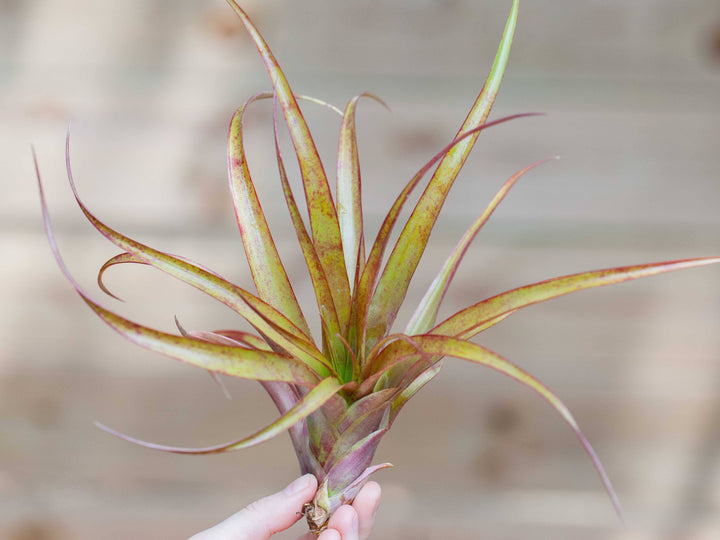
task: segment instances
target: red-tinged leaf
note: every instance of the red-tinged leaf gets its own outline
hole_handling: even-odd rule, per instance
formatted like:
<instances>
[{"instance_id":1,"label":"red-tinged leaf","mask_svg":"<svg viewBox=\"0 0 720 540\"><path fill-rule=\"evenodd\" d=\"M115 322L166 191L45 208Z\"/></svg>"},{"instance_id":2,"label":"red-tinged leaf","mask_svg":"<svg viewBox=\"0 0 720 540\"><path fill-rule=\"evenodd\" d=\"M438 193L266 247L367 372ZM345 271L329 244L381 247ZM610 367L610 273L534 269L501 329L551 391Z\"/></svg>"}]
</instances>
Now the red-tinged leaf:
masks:
<instances>
[{"instance_id":1,"label":"red-tinged leaf","mask_svg":"<svg viewBox=\"0 0 720 540\"><path fill-rule=\"evenodd\" d=\"M406 328L405 333L413 335L427 332L435 323L439 307L462 259L476 235L489 219L497 207L517 181L521 177L527 172L541 164L555 158L547 158L530 165L517 172L507 180L484 211L463 236L450 255L439 273L433 281L411 318Z\"/></svg>"},{"instance_id":2,"label":"red-tinged leaf","mask_svg":"<svg viewBox=\"0 0 720 540\"><path fill-rule=\"evenodd\" d=\"M101 267L98 273L97 280L98 287L107 295L117 300L122 301L122 299L113 293L105 286L103 278L106 271L111 267L115 265L129 263L139 263L143 262L136 258L133 254L125 252L115 256L106 261Z\"/></svg>"},{"instance_id":3,"label":"red-tinged leaf","mask_svg":"<svg viewBox=\"0 0 720 540\"><path fill-rule=\"evenodd\" d=\"M365 253L363 238L363 220L361 190L361 175L358 155L356 125L356 110L358 101L363 97L368 97L374 99L387 108L386 104L374 95L368 93L364 93L351 99L346 106L340 130L338 146L337 173L337 207L345 261L349 282L354 284L356 280L356 272L364 267Z\"/></svg>"},{"instance_id":4,"label":"red-tinged leaf","mask_svg":"<svg viewBox=\"0 0 720 540\"><path fill-rule=\"evenodd\" d=\"M376 472L382 469L393 467L392 463L384 463L368 467L352 481L349 485L338 492L331 492L328 483L328 477L319 485L313 503L320 507L322 511L315 510L316 514L313 519L316 526L320 528L325 524L332 513L343 504L350 504L367 481L370 476Z\"/></svg>"},{"instance_id":5,"label":"red-tinged leaf","mask_svg":"<svg viewBox=\"0 0 720 540\"><path fill-rule=\"evenodd\" d=\"M368 320L368 338L371 343L388 332L404 299L411 279L423 253L432 229L450 189L474 145L479 133L474 134L451 148L443 158L414 209L398 239L390 255L384 271L380 278L370 306ZM485 84L458 133L460 135L485 124L494 101L504 72L512 42L517 19L518 1L514 0L509 18L492 68Z\"/></svg>"},{"instance_id":6,"label":"red-tinged leaf","mask_svg":"<svg viewBox=\"0 0 720 540\"><path fill-rule=\"evenodd\" d=\"M350 302L350 289L345 265L338 219L327 177L309 129L290 87L272 52L256 28L245 13L234 0L227 0L240 18L257 47L281 105L298 161L304 186L310 221L310 227L314 244L331 287L336 306L348 306ZM341 325L346 321L341 320Z\"/></svg>"},{"instance_id":7,"label":"red-tinged leaf","mask_svg":"<svg viewBox=\"0 0 720 540\"><path fill-rule=\"evenodd\" d=\"M406 386L392 402L390 414L390 427L401 409L416 393L436 376L442 370L442 361L439 361L432 366L413 379L411 383Z\"/></svg>"},{"instance_id":8,"label":"red-tinged leaf","mask_svg":"<svg viewBox=\"0 0 720 540\"><path fill-rule=\"evenodd\" d=\"M396 386L389 375L390 370L401 371L407 369L417 361L418 354L422 357L422 353L414 352L403 354L388 354L386 359L383 359L381 367L364 378L356 390L354 395L361 396L371 395L380 391L391 388ZM398 367L399 366L404 366L404 368ZM406 351L406 349L401 350Z\"/></svg>"},{"instance_id":9,"label":"red-tinged leaf","mask_svg":"<svg viewBox=\"0 0 720 540\"><path fill-rule=\"evenodd\" d=\"M240 346L244 346L261 350L272 350L266 342L262 338L246 332L234 330L216 330L212 332L198 332L198 334L209 337L218 337L218 336L230 339Z\"/></svg>"},{"instance_id":10,"label":"red-tinged leaf","mask_svg":"<svg viewBox=\"0 0 720 540\"><path fill-rule=\"evenodd\" d=\"M576 421L570 412L560 399L539 381L526 372L495 353L479 345L451 337L426 334L419 336L413 336L412 340L428 354L436 358L447 356L459 358L491 368L517 381L534 390L550 403L554 408L570 426L589 455L618 514L622 519L622 511L617 497L610 481L597 455L581 431Z\"/></svg>"},{"instance_id":11,"label":"red-tinged leaf","mask_svg":"<svg viewBox=\"0 0 720 540\"><path fill-rule=\"evenodd\" d=\"M165 254L126 238L108 228L120 238L124 238L127 243L121 244L110 239L122 248L133 244L139 249L144 249L144 255L131 253L115 257L109 261L113 264L133 263L153 266L199 289L222 302L244 317L263 334L268 336L280 349L297 356L307 363L317 364L319 362L324 366L325 359L311 342L307 341L299 330L294 328L291 323L273 308L256 297L226 281L216 273L195 265L186 259ZM266 341L259 337L246 334L257 349L270 350ZM116 297L101 284L101 288L109 294ZM287 327L295 332L287 332Z\"/></svg>"},{"instance_id":12,"label":"red-tinged leaf","mask_svg":"<svg viewBox=\"0 0 720 540\"><path fill-rule=\"evenodd\" d=\"M380 429L368 435L349 448L342 457L327 473L327 485L332 501L332 495L341 492L359 476L370 464L379 443L382 437L387 431L387 429ZM336 508L327 509L332 513Z\"/></svg>"},{"instance_id":13,"label":"red-tinged leaf","mask_svg":"<svg viewBox=\"0 0 720 540\"><path fill-rule=\"evenodd\" d=\"M405 334L391 334L376 343L372 350L369 352L365 366L361 376L364 379L372 375L376 375L385 370L391 365L396 364L399 356L408 354L408 345L413 349L415 354L425 355L415 341L413 337Z\"/></svg>"},{"instance_id":14,"label":"red-tinged leaf","mask_svg":"<svg viewBox=\"0 0 720 540\"><path fill-rule=\"evenodd\" d=\"M330 374L329 366L325 365L325 358L303 331L298 328L281 313L265 302L246 291L210 272L191 263L166 254L127 237L104 224L91 213L80 199L73 178L69 157L69 131L66 143L66 162L68 179L77 203L88 220L101 234L118 247L135 256L139 260L129 260L125 262L141 262L152 266L178 279L195 287L223 303L241 315L262 334L270 339L285 351L303 361L322 377ZM39 173L38 181L41 188Z\"/></svg>"},{"instance_id":15,"label":"red-tinged leaf","mask_svg":"<svg viewBox=\"0 0 720 540\"><path fill-rule=\"evenodd\" d=\"M402 381L395 381L389 373L391 372L403 374L403 379L411 380L416 379L418 368L422 371L424 365L417 361L418 354L423 355L423 351L419 350L419 346L413 341L413 337L401 334L392 334L377 343L368 356L364 371L361 375L361 383L355 394L363 396L372 391L376 384L381 378L385 378L388 382L404 388ZM480 328L484 329L498 323L514 312L509 312L487 322ZM429 365L436 360L426 356L422 359L425 366ZM413 346L412 352L406 347L396 342L404 342Z\"/></svg>"},{"instance_id":16,"label":"red-tinged leaf","mask_svg":"<svg viewBox=\"0 0 720 540\"><path fill-rule=\"evenodd\" d=\"M102 307L89 296L72 277L59 254L44 203L44 195L41 194L46 231L50 245L60 269L86 303L102 320L128 340L142 347L208 370L237 377L256 380L281 381L311 387L318 382L317 375L306 365L295 358L277 353L215 344L193 338L177 336L159 331L137 324Z\"/></svg>"},{"instance_id":17,"label":"red-tinged leaf","mask_svg":"<svg viewBox=\"0 0 720 540\"><path fill-rule=\"evenodd\" d=\"M320 260L300 214L300 212L288 181L279 143L276 118L276 110L273 106L273 122L277 163L284 195L293 224L311 279L324 329L327 335L334 335L341 332L340 322L330 287Z\"/></svg>"},{"instance_id":18,"label":"red-tinged leaf","mask_svg":"<svg viewBox=\"0 0 720 540\"><path fill-rule=\"evenodd\" d=\"M235 212L245 251L255 285L261 298L283 313L309 337L310 331L298 303L286 272L278 253L251 178L245 155L243 137L243 117L248 105L257 99L267 97L267 94L258 94L237 110L231 121L228 137L228 169L230 186Z\"/></svg>"},{"instance_id":19,"label":"red-tinged leaf","mask_svg":"<svg viewBox=\"0 0 720 540\"><path fill-rule=\"evenodd\" d=\"M353 402L342 417L338 420L338 432L344 432L358 419L388 404L389 402L397 392L397 389L389 388L368 395Z\"/></svg>"},{"instance_id":20,"label":"red-tinged leaf","mask_svg":"<svg viewBox=\"0 0 720 540\"><path fill-rule=\"evenodd\" d=\"M338 430L339 436L335 442L332 450L325 462L326 469L331 468L338 462L344 459L350 448L361 440L368 434L388 427L389 419L389 410L393 396L398 393L398 389L386 389L375 393L362 399L363 405L353 410L350 414L346 414L338 424Z\"/></svg>"},{"instance_id":21,"label":"red-tinged leaf","mask_svg":"<svg viewBox=\"0 0 720 540\"><path fill-rule=\"evenodd\" d=\"M298 422L289 428L289 435L301 466L303 474L309 473L316 474L320 476L324 474L324 470L310 450L309 445L309 433L306 423ZM215 343L245 347L254 347L263 350L269 350L268 346L261 338L241 331L226 330L213 332L196 332L194 336ZM296 385L275 381L259 381L274 403L281 415L285 414L298 404L300 400L300 394Z\"/></svg>"},{"instance_id":22,"label":"red-tinged leaf","mask_svg":"<svg viewBox=\"0 0 720 540\"><path fill-rule=\"evenodd\" d=\"M462 310L433 328L430 333L459 337L466 339L487 328L512 312L525 307L574 292L595 287L599 287L673 271L720 263L720 257L709 257L621 267L579 273L547 280L508 291L477 303Z\"/></svg>"},{"instance_id":23,"label":"red-tinged leaf","mask_svg":"<svg viewBox=\"0 0 720 540\"><path fill-rule=\"evenodd\" d=\"M289 435L302 469L302 473L322 474L324 470L310 450L309 443L309 431L306 422L299 422L289 427ZM299 403L301 395L297 386L287 383L262 381L261 384L272 400L281 415L284 415Z\"/></svg>"},{"instance_id":24,"label":"red-tinged leaf","mask_svg":"<svg viewBox=\"0 0 720 540\"><path fill-rule=\"evenodd\" d=\"M102 291L108 295L122 302L123 300L110 291L104 284L104 273L111 267L117 265L130 263L145 264L145 261L130 253L125 252L112 257L103 264L98 273L97 280L97 284ZM179 260L190 264L196 266L222 280L224 280L224 278L210 269L181 256L177 255L170 255Z\"/></svg>"},{"instance_id":25,"label":"red-tinged leaf","mask_svg":"<svg viewBox=\"0 0 720 540\"><path fill-rule=\"evenodd\" d=\"M367 312L369 308L371 295L376 283L385 250L389 241L389 237L403 207L409 196L427 172L450 151L453 147L472 135L490 127L518 118L537 115L537 113L524 113L503 117L460 135L434 156L414 175L395 200L384 220L374 242L353 297L353 312L351 316L360 343L364 347L366 342L365 333L367 324L374 326L368 319ZM373 335L378 335L368 344L372 346L383 334L379 327L373 329ZM364 358L365 350L360 350L360 357Z\"/></svg>"},{"instance_id":26,"label":"red-tinged leaf","mask_svg":"<svg viewBox=\"0 0 720 540\"><path fill-rule=\"evenodd\" d=\"M215 382L220 388L227 400L233 399L229 391L223 381L220 374L216 372L208 370L207 372ZM177 317L175 317L175 322L178 329L183 337L189 337L194 339L198 339L212 342L212 340L203 339L203 337L196 332L187 332L182 326L179 321Z\"/></svg>"},{"instance_id":27,"label":"red-tinged leaf","mask_svg":"<svg viewBox=\"0 0 720 540\"><path fill-rule=\"evenodd\" d=\"M329 377L316 384L293 408L269 425L250 436L235 441L207 447L191 448L161 445L141 440L122 434L103 425L98 423L96 425L107 432L125 440L148 448L182 454L204 454L219 453L251 447L266 441L285 431L298 422L306 418L320 407L329 399L343 388L333 377Z\"/></svg>"},{"instance_id":28,"label":"red-tinged leaf","mask_svg":"<svg viewBox=\"0 0 720 540\"><path fill-rule=\"evenodd\" d=\"M348 500L354 499L354 498L367 481L371 475L380 470L394 467L391 463L386 462L366 468L361 475L344 490Z\"/></svg>"}]
</instances>

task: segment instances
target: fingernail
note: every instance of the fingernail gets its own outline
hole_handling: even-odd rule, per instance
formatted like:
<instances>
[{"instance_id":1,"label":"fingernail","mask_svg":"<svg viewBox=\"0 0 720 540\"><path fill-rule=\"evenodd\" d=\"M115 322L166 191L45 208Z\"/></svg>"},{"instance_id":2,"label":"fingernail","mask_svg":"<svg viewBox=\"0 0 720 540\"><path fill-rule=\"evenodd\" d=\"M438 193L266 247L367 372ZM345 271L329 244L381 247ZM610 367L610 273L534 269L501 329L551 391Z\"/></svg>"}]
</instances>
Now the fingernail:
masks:
<instances>
[{"instance_id":1,"label":"fingernail","mask_svg":"<svg viewBox=\"0 0 720 540\"><path fill-rule=\"evenodd\" d=\"M312 481L313 475L311 474L306 474L297 479L291 483L283 490L283 494L290 496L304 490L310 486Z\"/></svg>"},{"instance_id":2,"label":"fingernail","mask_svg":"<svg viewBox=\"0 0 720 540\"><path fill-rule=\"evenodd\" d=\"M352 526L354 534L359 534L359 527L358 516L355 512L353 518L352 522Z\"/></svg>"}]
</instances>

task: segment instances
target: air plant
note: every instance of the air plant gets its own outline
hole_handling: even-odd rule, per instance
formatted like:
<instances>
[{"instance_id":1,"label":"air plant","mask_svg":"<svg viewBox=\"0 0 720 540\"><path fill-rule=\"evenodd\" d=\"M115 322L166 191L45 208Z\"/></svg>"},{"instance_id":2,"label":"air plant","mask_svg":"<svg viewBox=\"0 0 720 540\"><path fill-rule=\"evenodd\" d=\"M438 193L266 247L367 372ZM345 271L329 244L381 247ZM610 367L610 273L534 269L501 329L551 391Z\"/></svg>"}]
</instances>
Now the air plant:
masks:
<instances>
[{"instance_id":1,"label":"air plant","mask_svg":"<svg viewBox=\"0 0 720 540\"><path fill-rule=\"evenodd\" d=\"M70 167L69 134L66 143L67 175L78 205L90 223L122 252L102 265L97 281L107 294L101 277L112 266L130 263L149 265L202 291L233 309L256 330L256 334L235 330L187 331L178 324L179 334L166 333L137 324L101 306L69 275L56 246L38 173L46 231L58 264L84 301L107 324L136 345L220 374L259 381L279 410L279 418L256 433L235 441L204 448L184 448L144 442L100 426L127 440L155 449L188 454L211 454L251 447L288 430L302 472L315 475L320 485L314 500L303 509L311 530L318 535L339 505L350 503L371 474L391 464L371 464L376 449L406 403L441 370L443 357L455 357L493 369L537 391L567 422L590 457L618 513L621 507L602 465L567 408L556 395L526 371L470 339L524 307L573 292L667 272L720 262L719 256L613 268L568 275L517 288L477 302L437 323L438 308L470 243L517 180L542 162L529 165L510 177L452 251L401 333L392 327L447 194L482 130L525 114L487 121L505 69L517 21L518 0L514 1L489 77L454 139L420 169L395 199L367 252L363 227L360 172L355 124L356 106L365 93L350 100L341 116L337 164L337 182L334 195L312 137L298 104L298 99L316 100L295 95L270 49L250 19L234 0L228 0L256 45L272 84L272 91L252 96L231 118L228 140L229 181L235 213L256 290L255 294L190 261L159 251L121 234L98 219L79 198ZM248 106L261 99L273 99L282 112L298 162L308 215L306 223L291 190L277 136L277 114L274 118L276 155L282 188L315 293L321 326L319 340L314 339L277 251L248 169L244 148L243 117ZM391 234L412 192L434 166L434 171L386 258Z\"/></svg>"}]
</instances>

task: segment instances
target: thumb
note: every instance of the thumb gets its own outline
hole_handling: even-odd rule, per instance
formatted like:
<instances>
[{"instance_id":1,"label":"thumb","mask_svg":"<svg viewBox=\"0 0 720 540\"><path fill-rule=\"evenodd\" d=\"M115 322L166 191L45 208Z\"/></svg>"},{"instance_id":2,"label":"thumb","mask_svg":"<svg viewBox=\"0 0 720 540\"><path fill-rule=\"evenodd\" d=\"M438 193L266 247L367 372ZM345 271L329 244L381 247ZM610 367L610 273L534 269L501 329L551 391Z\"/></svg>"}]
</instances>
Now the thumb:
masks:
<instances>
[{"instance_id":1,"label":"thumb","mask_svg":"<svg viewBox=\"0 0 720 540\"><path fill-rule=\"evenodd\" d=\"M317 479L311 474L307 474L294 481L281 491L254 502L216 526L195 536L190 540L267 540L275 533L285 530L291 526L301 517L299 513L303 504L311 500L317 488Z\"/></svg>"}]
</instances>

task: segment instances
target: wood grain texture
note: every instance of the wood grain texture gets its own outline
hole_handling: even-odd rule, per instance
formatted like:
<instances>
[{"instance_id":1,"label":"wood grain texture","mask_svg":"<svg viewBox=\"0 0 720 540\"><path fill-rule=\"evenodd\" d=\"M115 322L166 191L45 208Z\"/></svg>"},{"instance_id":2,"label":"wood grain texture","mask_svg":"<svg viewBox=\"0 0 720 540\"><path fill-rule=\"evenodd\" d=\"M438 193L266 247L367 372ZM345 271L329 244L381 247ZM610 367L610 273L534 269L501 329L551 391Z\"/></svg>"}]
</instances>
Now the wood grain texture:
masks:
<instances>
[{"instance_id":1,"label":"wood grain texture","mask_svg":"<svg viewBox=\"0 0 720 540\"><path fill-rule=\"evenodd\" d=\"M274 418L273 406L257 385L231 380L232 401L227 402L207 374L132 347L102 325L62 279L43 238L28 143L37 148L61 248L74 275L89 288L99 265L115 252L84 223L64 182L63 139L68 120L74 120L73 156L78 187L89 207L110 225L157 248L186 256L247 287L251 283L226 188L224 142L231 113L252 93L270 88L254 49L223 2L136 0L106 5L88 0L0 1L0 267L0 539L183 538L288 482L298 469L286 437L234 454L206 457L164 455L128 445L92 428L95 419L136 436L167 444L206 445L251 433ZM626 508L629 531L620 531L591 465L573 435L540 398L496 374L455 361L408 406L381 445L376 461L393 461L395 468L377 475L386 492L375 539L512 539L545 538L701 540L720 537L720 272L710 267L563 298L512 316L478 340L540 378L566 402L603 460ZM472 246L441 309L441 317L485 296L551 276L610 266L718 254L720 247L720 69L711 49L720 14L716 0L607 2L522 1L517 38L493 117L527 111L547 112L547 117L520 120L484 133L449 197L408 296L418 300L454 244L509 175L537 159L558 154L562 157L521 180ZM368 103L357 112L367 234L374 235L383 213L407 179L454 135L490 66L510 2L472 1L254 1L245 3L296 89L339 105L361 91L371 91L389 102L392 115ZM175 314L187 329L244 328L231 311L143 267L108 271L107 285L127 302L105 304L145 323L172 332ZM270 105L261 104L247 119L249 163L280 252L315 332L314 303L275 172ZM329 172L337 146L338 120L327 111L302 104ZM297 191L298 172L288 169ZM397 316L402 326L412 310ZM299 528L278 538L296 538Z\"/></svg>"}]
</instances>

